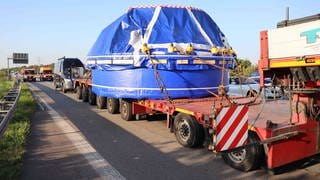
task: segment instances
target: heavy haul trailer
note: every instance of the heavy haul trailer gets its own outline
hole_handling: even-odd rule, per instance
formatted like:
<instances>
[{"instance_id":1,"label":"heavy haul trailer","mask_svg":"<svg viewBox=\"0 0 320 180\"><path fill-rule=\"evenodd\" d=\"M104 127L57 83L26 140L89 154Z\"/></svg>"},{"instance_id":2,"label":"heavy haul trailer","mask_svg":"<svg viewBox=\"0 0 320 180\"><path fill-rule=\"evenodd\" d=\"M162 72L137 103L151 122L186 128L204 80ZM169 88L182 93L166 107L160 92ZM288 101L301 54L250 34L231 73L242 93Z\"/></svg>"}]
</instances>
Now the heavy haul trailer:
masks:
<instances>
[{"instance_id":1,"label":"heavy haul trailer","mask_svg":"<svg viewBox=\"0 0 320 180\"><path fill-rule=\"evenodd\" d=\"M77 96L80 100L82 98L84 102L89 101L90 105L95 100L90 98L96 97L96 104L99 109L106 108L110 114L120 113L122 119L128 121L160 113L167 114L167 126L174 133L177 140L180 144L186 147L195 147L203 145L216 152L221 152L225 160L234 167L244 170L250 170L256 168L261 164L262 152L261 146L253 146L248 149L246 154L253 154L244 158L243 154L241 157L237 157L239 153L237 152L228 151L229 149L240 148L248 142L257 141L257 137L252 132L248 132L249 123L253 123L248 119L252 120L256 118L256 114L260 111L263 99L257 96L248 98L238 97L229 97L225 95L224 87L220 87L220 93L213 97L186 99L155 100L147 99L142 100L132 99L120 99L104 97L95 95L92 91L91 77L75 80ZM284 103L269 103L265 109L270 109L264 112L263 117L268 116L275 105L283 109ZM255 151L259 151L259 154L254 154ZM278 112L275 114L280 114L284 112ZM244 160L246 163L238 162ZM262 124L260 121L255 124ZM244 152L241 148L240 152ZM237 162L233 162L235 158Z\"/></svg>"},{"instance_id":2,"label":"heavy haul trailer","mask_svg":"<svg viewBox=\"0 0 320 180\"><path fill-rule=\"evenodd\" d=\"M265 78L273 78L275 85L281 86L288 95L289 100L285 101L277 101L269 103L265 103L263 109L255 112L259 114L253 119L249 116L250 122L249 135L253 136L245 148L232 150L223 156L231 166L244 170L250 170L245 165L248 161L259 164L259 161L266 163L267 168L274 169L281 166L320 153L320 48L320 40L319 36L320 32L320 16L318 15L306 17L300 19L288 20L278 23L278 28L260 32L261 57L259 61L260 83Z\"/></svg>"},{"instance_id":3,"label":"heavy haul trailer","mask_svg":"<svg viewBox=\"0 0 320 180\"><path fill-rule=\"evenodd\" d=\"M129 121L156 114L167 114L167 126L175 135L178 142L185 147L194 147L205 144L210 149L218 147L218 150L222 150L238 147L245 144L247 140L248 114L248 108L247 104L253 105L260 104L262 99L257 97L249 98L229 97L224 95L224 87L220 86L221 94L215 94L215 97L184 99L170 99L156 100L148 99L140 100L136 99L112 98L99 96L92 92L92 81L89 75L83 78L75 80L76 97L92 105L97 104L98 109L106 108L108 112L112 114L119 113L123 120ZM237 131L236 133L230 132L230 129L226 134L234 136L229 140L224 138L222 129L227 127ZM222 132L219 136L218 140L212 141L220 131Z\"/></svg>"},{"instance_id":4,"label":"heavy haul trailer","mask_svg":"<svg viewBox=\"0 0 320 180\"><path fill-rule=\"evenodd\" d=\"M319 82L314 80L313 83L300 83L299 89L313 86L312 91L296 91L297 80L292 78L300 74L299 70L291 69L291 66L285 67L280 63L292 55L286 54L279 58L273 54L271 50L289 48L288 52L296 51L289 44L274 48L278 43L268 41L274 36L265 31L260 34L266 34L269 40L262 35L261 45L261 59L259 63L259 68L262 78L260 82L264 82L264 78L267 77L278 80L284 88L290 95L290 101L276 101L265 103L261 103L260 98L256 97L252 98L229 98L225 93L222 85L216 97L208 98L176 99L157 100L143 99L142 100L122 98L118 99L100 96L96 96L96 102L99 108L107 107L109 113L116 113L120 111L122 119L127 120L133 119L141 115L158 113L159 112L167 114L167 126L171 128L180 144L187 147L193 147L206 142L209 148L217 152L221 152L223 158L227 163L233 167L246 171L257 168L262 164L266 162L268 169L273 169L296 160L313 155L319 152L319 97L318 92ZM89 79L80 79L78 85L83 88L80 92L88 93L90 89L95 86ZM306 62L308 68L312 62L312 67L318 66L319 60L315 59L310 61L308 56ZM274 38L280 40L288 35L285 33ZM269 66L276 61L283 66ZM90 97L86 94L77 94L78 97ZM289 148L294 152L287 154ZM284 28L295 27L295 24ZM308 54L303 51L301 56ZM304 34L298 36L304 38ZM278 31L280 28L272 31ZM317 71L316 68L311 71ZM161 87L159 88L165 90L165 88ZM304 105L307 100L308 104ZM313 98L309 98L310 94Z\"/></svg>"}]
</instances>

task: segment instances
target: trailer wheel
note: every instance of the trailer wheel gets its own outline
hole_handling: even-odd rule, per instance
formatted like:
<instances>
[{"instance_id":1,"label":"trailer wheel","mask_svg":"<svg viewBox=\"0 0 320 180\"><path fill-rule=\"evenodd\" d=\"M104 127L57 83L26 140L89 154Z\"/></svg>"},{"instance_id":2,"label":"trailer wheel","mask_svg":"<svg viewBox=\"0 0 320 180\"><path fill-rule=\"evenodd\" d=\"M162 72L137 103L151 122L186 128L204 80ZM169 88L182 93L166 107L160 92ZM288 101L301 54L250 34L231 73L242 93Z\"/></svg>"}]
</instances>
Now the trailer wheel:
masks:
<instances>
[{"instance_id":1,"label":"trailer wheel","mask_svg":"<svg viewBox=\"0 0 320 180\"><path fill-rule=\"evenodd\" d=\"M82 86L82 101L84 102L88 102L89 96L88 87Z\"/></svg>"},{"instance_id":2,"label":"trailer wheel","mask_svg":"<svg viewBox=\"0 0 320 180\"><path fill-rule=\"evenodd\" d=\"M98 96L100 95L96 96L96 101L97 107L98 109L102 109L106 108L106 98L102 96Z\"/></svg>"},{"instance_id":3,"label":"trailer wheel","mask_svg":"<svg viewBox=\"0 0 320 180\"><path fill-rule=\"evenodd\" d=\"M82 88L79 84L76 88L76 98L78 99L82 99Z\"/></svg>"},{"instance_id":4,"label":"trailer wheel","mask_svg":"<svg viewBox=\"0 0 320 180\"><path fill-rule=\"evenodd\" d=\"M107 100L107 109L110 114L114 114L119 112L119 99L113 98L108 97Z\"/></svg>"},{"instance_id":5,"label":"trailer wheel","mask_svg":"<svg viewBox=\"0 0 320 180\"><path fill-rule=\"evenodd\" d=\"M88 103L91 105L95 105L96 103L96 95L93 91L92 93L92 89L90 86L88 89Z\"/></svg>"},{"instance_id":6,"label":"trailer wheel","mask_svg":"<svg viewBox=\"0 0 320 180\"><path fill-rule=\"evenodd\" d=\"M132 104L130 100L128 99L121 99L120 102L120 110L121 118L126 121L132 120L133 119L132 108Z\"/></svg>"},{"instance_id":7,"label":"trailer wheel","mask_svg":"<svg viewBox=\"0 0 320 180\"><path fill-rule=\"evenodd\" d=\"M236 169L238 169L246 172L252 170L259 168L264 159L264 152L263 145L260 145L256 144L254 145L246 146L245 148L236 150L234 151L228 151L222 152L222 157L227 164ZM261 141L260 140L259 138L254 132L250 131L249 130L248 137L248 143L252 143Z\"/></svg>"},{"instance_id":8,"label":"trailer wheel","mask_svg":"<svg viewBox=\"0 0 320 180\"><path fill-rule=\"evenodd\" d=\"M182 113L180 113L175 117L174 122L174 133L178 142L183 146L186 147L196 147L202 144L204 139L204 134L203 127L199 125L193 117L189 115Z\"/></svg>"}]
</instances>

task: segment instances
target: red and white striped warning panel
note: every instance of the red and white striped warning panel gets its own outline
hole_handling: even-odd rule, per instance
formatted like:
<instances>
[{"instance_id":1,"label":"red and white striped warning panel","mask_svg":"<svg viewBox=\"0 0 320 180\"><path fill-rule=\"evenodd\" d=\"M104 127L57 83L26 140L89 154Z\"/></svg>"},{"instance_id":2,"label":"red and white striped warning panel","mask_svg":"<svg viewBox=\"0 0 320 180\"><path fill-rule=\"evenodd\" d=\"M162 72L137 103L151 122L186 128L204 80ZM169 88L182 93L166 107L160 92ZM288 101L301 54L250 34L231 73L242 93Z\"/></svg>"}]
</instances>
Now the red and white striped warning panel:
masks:
<instances>
[{"instance_id":1,"label":"red and white striped warning panel","mask_svg":"<svg viewBox=\"0 0 320 180\"><path fill-rule=\"evenodd\" d=\"M218 151L222 151L232 149L246 144L247 143L248 133L248 106L243 105L241 106L235 106L225 107L221 110L217 116L216 121L216 145L215 150Z\"/></svg>"}]
</instances>

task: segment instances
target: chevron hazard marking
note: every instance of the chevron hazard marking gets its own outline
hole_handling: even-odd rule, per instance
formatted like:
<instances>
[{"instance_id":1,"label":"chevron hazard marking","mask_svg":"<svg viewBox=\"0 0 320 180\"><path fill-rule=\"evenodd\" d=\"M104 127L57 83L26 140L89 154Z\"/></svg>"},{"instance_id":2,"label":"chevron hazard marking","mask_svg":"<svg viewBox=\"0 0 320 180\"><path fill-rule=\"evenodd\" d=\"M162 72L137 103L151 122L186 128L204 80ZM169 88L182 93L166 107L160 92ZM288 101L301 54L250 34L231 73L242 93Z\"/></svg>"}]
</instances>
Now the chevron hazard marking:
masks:
<instances>
[{"instance_id":1,"label":"chevron hazard marking","mask_svg":"<svg viewBox=\"0 0 320 180\"><path fill-rule=\"evenodd\" d=\"M248 136L247 129L248 131L248 106L234 106L226 107L222 108L222 109L217 116L216 121L216 148L215 146L216 151L223 151L235 148L243 145L246 144Z\"/></svg>"}]
</instances>

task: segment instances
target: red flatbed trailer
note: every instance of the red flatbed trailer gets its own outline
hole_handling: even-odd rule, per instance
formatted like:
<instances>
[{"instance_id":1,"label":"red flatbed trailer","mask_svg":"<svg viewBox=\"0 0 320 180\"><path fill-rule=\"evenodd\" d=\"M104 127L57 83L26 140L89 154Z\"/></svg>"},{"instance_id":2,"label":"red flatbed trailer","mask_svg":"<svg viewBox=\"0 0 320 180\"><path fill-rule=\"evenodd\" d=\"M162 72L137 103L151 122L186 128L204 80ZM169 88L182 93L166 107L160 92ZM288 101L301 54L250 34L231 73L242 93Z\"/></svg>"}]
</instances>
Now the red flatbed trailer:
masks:
<instances>
[{"instance_id":1,"label":"red flatbed trailer","mask_svg":"<svg viewBox=\"0 0 320 180\"><path fill-rule=\"evenodd\" d=\"M246 171L258 168L264 163L268 169L275 169L283 165L320 153L320 53L318 47L316 54L310 54L310 50L306 50L306 54L300 49L292 49L298 46L290 46L291 39L281 40L290 34L286 31L281 34L276 31L261 31L261 58L259 62L260 82L264 82L264 78L268 77L276 80L274 83L283 87L289 92L288 100L265 101L259 97L245 98L228 97L223 93L211 98L187 99L155 100L118 99L112 98L96 97L98 108L107 107L108 111L113 114L119 111L123 119L128 121L145 114L153 114L159 112L167 114L167 126L174 132L178 142L182 145L188 147L193 147L204 144L216 152L220 152L225 162L235 168ZM78 84L85 96L91 87L90 78L76 80ZM295 26L289 28L292 33L296 33ZM296 28L303 31L303 23ZM291 37L299 38L304 37L299 34ZM306 26L312 29L313 24ZM290 44L281 44L286 41ZM320 20L316 20L318 24L320 24ZM310 46L302 46L303 49Z\"/></svg>"},{"instance_id":2,"label":"red flatbed trailer","mask_svg":"<svg viewBox=\"0 0 320 180\"><path fill-rule=\"evenodd\" d=\"M169 115L173 116L180 112L180 113L184 113L195 117L195 118L199 124L212 127L212 119L210 120L208 125L205 121L205 119L210 119L213 114L216 113L214 109L221 109L222 107L226 107L230 106L230 102L226 99L220 99L216 97L210 97L206 98L184 99L173 99L174 104L170 104L168 100L147 100L133 101L132 114L136 114L151 113L155 111L164 113L168 113ZM238 104L247 104L253 100L253 98L247 98L231 97L230 99L234 102ZM262 99L258 99L254 104L258 104Z\"/></svg>"},{"instance_id":3,"label":"red flatbed trailer","mask_svg":"<svg viewBox=\"0 0 320 180\"><path fill-rule=\"evenodd\" d=\"M213 150L221 152L223 158L227 163L233 167L244 171L248 171L260 167L263 163L269 169L274 170L279 167L298 160L320 153L320 53L319 49L303 49L313 47L312 45L303 45L307 40L294 41L298 44L291 46L292 41L291 36L294 38L303 38L302 34L295 35L299 31L307 31L317 24L320 24L320 18L312 20L288 27L288 29L284 29L261 32L261 58L259 62L259 69L261 78L260 82L264 82L264 78L268 77L276 80L274 84L284 87L288 93L288 100L280 100L264 102L261 103L261 99L256 99L255 103L249 103L251 100L247 98L236 98L231 103L226 99L219 97L212 98L188 99L173 100L172 104L164 100L146 100L136 101L124 100L119 104L125 104L125 108L120 109L123 119L128 120L132 118L130 115L145 113L151 113L158 111L168 114L167 126L173 128L178 141L184 146L193 147L197 143L191 144L182 141L183 137L179 137L180 132L184 133L183 128L177 129L179 119L192 119L203 128L209 138ZM234 128L239 122L235 120L231 126L226 125L227 129L219 128L219 115L227 112L222 119L227 124L234 119L233 114L237 110L227 111L226 108L235 109L244 105L248 107L248 116L242 116L248 120L248 126L247 130L248 136L244 144L237 146L231 146L227 148L221 148L219 145L220 141L228 144L225 137L241 136L241 130ZM219 139L219 129L226 133ZM196 134L200 131L194 130L189 134ZM192 123L186 124L190 127L194 125ZM195 139L200 138L200 135L196 135ZM285 35L289 36L288 40ZM306 28L304 23L307 23Z\"/></svg>"},{"instance_id":4,"label":"red flatbed trailer","mask_svg":"<svg viewBox=\"0 0 320 180\"><path fill-rule=\"evenodd\" d=\"M216 121L217 117L222 112L228 115L234 115L234 122L242 122L243 125L234 124L235 128L239 129L243 128L247 130L248 125L247 124L248 119L246 117L248 110L247 105L241 105L252 101L254 98L231 98L221 97L215 97L192 99L173 99L171 102L167 100L138 100L120 99L120 113L123 120L132 120L136 116L148 114L163 113L167 114L167 127L171 129L180 144L186 147L195 147L204 144L208 145L208 148L212 148L213 143L217 144L221 141L212 142L212 141L219 126ZM230 143L232 140L231 146L239 147L245 142L247 137L246 133L241 131L243 133L238 133L235 137L231 138ZM223 111L224 108L230 109L226 112ZM226 139L222 139L222 141L229 141ZM224 127L220 125L222 129ZM221 143L225 145L225 142Z\"/></svg>"},{"instance_id":5,"label":"red flatbed trailer","mask_svg":"<svg viewBox=\"0 0 320 180\"><path fill-rule=\"evenodd\" d=\"M204 143L217 152L216 132L217 126L216 118L223 107L236 107L244 105L248 107L248 123L247 130L249 130L249 138L254 133L254 137L259 138L253 143L258 143L254 147L249 146L243 146L249 154L257 151L258 153L253 155L254 159L249 161L238 151L243 152L240 145L235 151L228 149L220 152L227 163L236 168L246 171L257 168L265 161L269 170L309 156L319 152L319 121L308 121L305 114L299 115L299 119L295 118L290 119L290 100L280 100L264 102L260 97L256 99L251 97L246 98L230 97L230 101L224 97L213 97L193 99L172 99L173 103L167 100L145 100L119 99L119 109L122 119L127 120L131 120L140 115L159 113L164 113L168 114L167 125L174 132L179 143L187 147L194 147L200 145L206 140L211 142ZM189 127L188 131L197 132L191 136L192 141L183 140L184 136L190 136L185 132L181 134L181 129L175 130L177 124L173 123L178 119L175 117L189 119L197 124L195 127ZM81 79L77 79L75 84L82 88L82 94L84 88L91 88L90 78L85 78ZM238 158L238 162L231 162L229 157ZM297 149L288 155L288 148ZM203 127L204 133L199 133L199 127ZM192 123L188 122L188 126L192 126ZM294 148L298 146L306 148ZM244 164L241 160L246 160Z\"/></svg>"}]
</instances>

